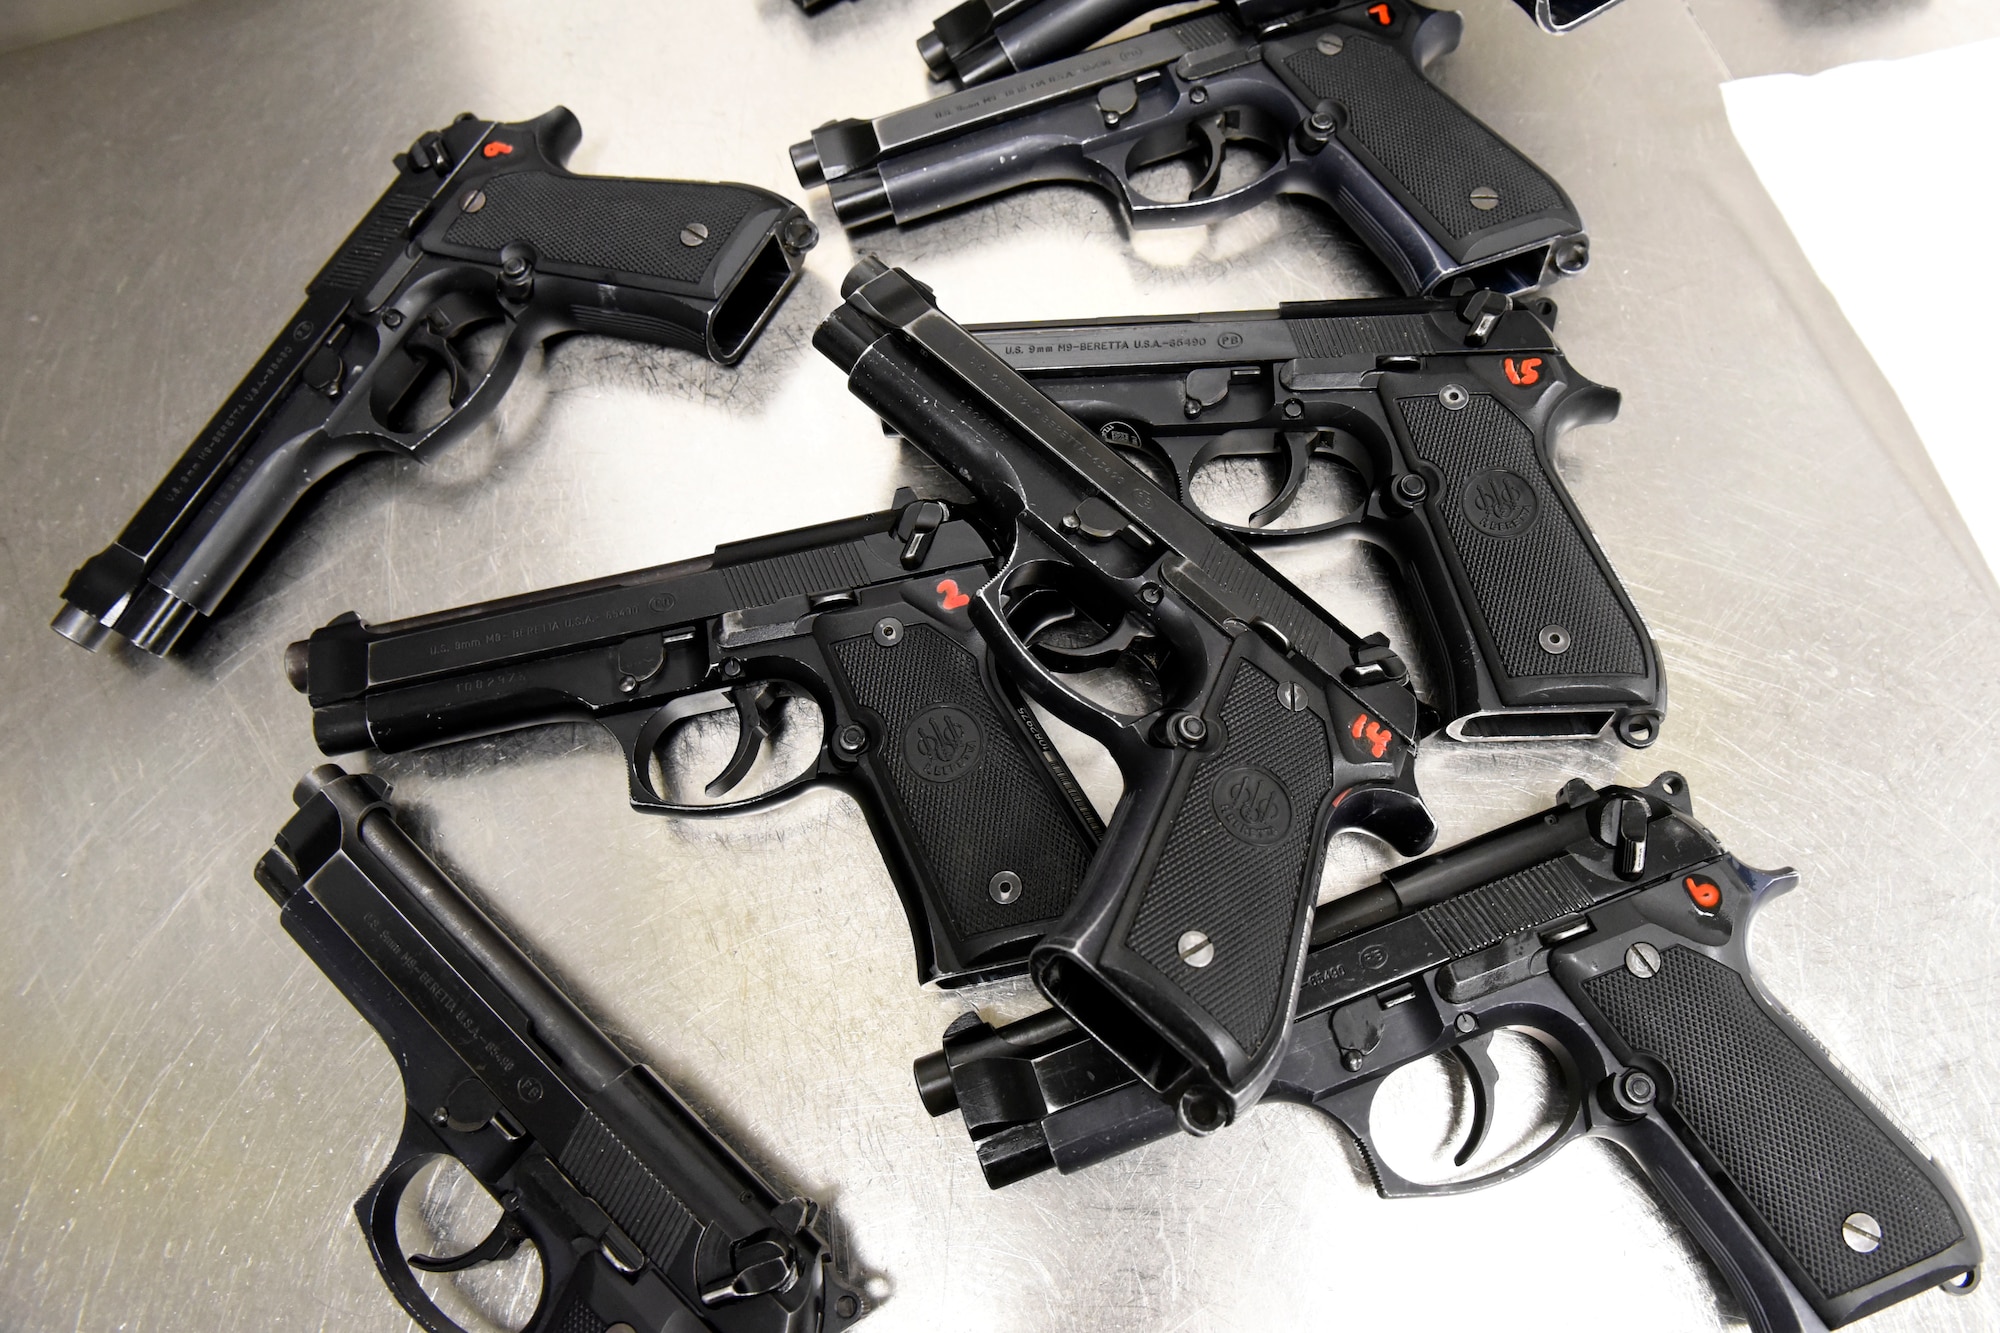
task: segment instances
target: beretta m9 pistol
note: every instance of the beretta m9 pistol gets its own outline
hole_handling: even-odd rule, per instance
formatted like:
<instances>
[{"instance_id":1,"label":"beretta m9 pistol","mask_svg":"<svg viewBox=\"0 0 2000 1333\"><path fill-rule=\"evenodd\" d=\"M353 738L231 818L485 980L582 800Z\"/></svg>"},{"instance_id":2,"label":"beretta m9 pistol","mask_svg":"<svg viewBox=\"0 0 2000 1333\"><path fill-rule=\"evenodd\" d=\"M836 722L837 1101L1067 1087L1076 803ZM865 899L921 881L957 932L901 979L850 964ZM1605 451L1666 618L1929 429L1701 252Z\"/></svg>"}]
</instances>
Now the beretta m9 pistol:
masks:
<instances>
[{"instance_id":1,"label":"beretta m9 pistol","mask_svg":"<svg viewBox=\"0 0 2000 1333\"><path fill-rule=\"evenodd\" d=\"M1666 685L1651 635L1554 468L1551 449L1564 430L1613 418L1619 393L1581 377L1568 363L1550 332L1554 303L1481 291L1448 302L1421 298L1292 303L1272 311L974 326L968 330L1112 447L1140 454L1172 476L1182 501L1210 523L1258 546L1349 534L1390 554L1431 668L1433 704L1453 740L1534 740L1612 735L1636 748L1657 740L1666 708ZM1271 467L1273 486L1257 510L1224 517L1202 509L1197 473L1228 460L1256 460ZM1310 472L1320 469L1339 500L1331 513L1300 500Z\"/></svg>"},{"instance_id":2,"label":"beretta m9 pistol","mask_svg":"<svg viewBox=\"0 0 2000 1333\"><path fill-rule=\"evenodd\" d=\"M70 576L53 629L93 651L117 634L147 652L166 656L199 621L211 616L304 494L343 465L370 453L418 455L490 413L531 349L558 334L581 331L689 349L726 364L739 359L791 286L817 233L794 203L746 185L576 176L562 166L582 137L577 118L560 106L530 122L500 123L463 116L443 130L424 134L396 159L397 179L307 287L307 300L113 543ZM482 330L505 330L488 360Z\"/></svg>"},{"instance_id":3,"label":"beretta m9 pistol","mask_svg":"<svg viewBox=\"0 0 2000 1333\"><path fill-rule=\"evenodd\" d=\"M287 673L312 702L315 738L329 755L371 748L392 753L567 720L595 720L626 750L631 805L645 811L712 813L779 798L809 782L845 789L862 807L908 915L921 979L948 984L1021 968L1033 943L1067 912L1102 827L1067 768L967 617L971 590L990 577L993 549L969 523L904 490L890 511L724 546L708 557L374 626L345 615L289 649ZM739 726L734 756L700 794L683 788L661 762L683 724L732 708ZM784 772L777 751L788 696L810 698L823 722L809 762ZM768 785L757 791L751 775L762 760Z\"/></svg>"},{"instance_id":4,"label":"beretta m9 pistol","mask_svg":"<svg viewBox=\"0 0 2000 1333\"><path fill-rule=\"evenodd\" d=\"M1030 953L1037 985L1175 1105L1190 1129L1216 1130L1260 1096L1281 1058L1328 839L1346 829L1376 835L1407 856L1425 850L1436 832L1411 772L1417 707L1403 664L1380 636L1362 637L1329 616L1229 535L1215 531L938 309L926 287L870 259L849 273L845 301L819 328L813 344L848 374L850 389L895 431L963 481L999 557L997 573L970 592L972 619L1028 694L1111 752L1125 789L1071 910ZM1086 689L1081 672L1123 645L1150 655L1158 689L1130 706ZM1105 633L1088 644L1051 643L1049 635L1070 606Z\"/></svg>"},{"instance_id":5,"label":"beretta m9 pistol","mask_svg":"<svg viewBox=\"0 0 2000 1333\"><path fill-rule=\"evenodd\" d=\"M1981 1241L1952 1182L1867 1097L1761 985L1748 957L1749 932L1760 910L1799 882L1793 870L1759 871L1736 859L1692 815L1686 780L1669 772L1642 789L1570 782L1553 809L1390 871L1381 881L1317 909L1286 1055L1265 1096L1321 1110L1354 1137L1384 1198L1457 1193L1521 1176L1579 1137L1616 1145L1711 1259L1758 1333L1822 1333L1939 1285L1962 1294L1978 1282ZM1175 1132L1175 1111L1063 1015L1050 1011L995 1029L967 1013L916 1067L920 1096L934 1116L961 1109L989 1184L997 1188L1051 1167L1067 1173ZM1390 1161L1377 1143L1377 1098L1395 1071L1440 1055L1456 1062L1470 1091L1463 1140L1441 1176ZM1520 1032L1546 1052L1561 1100L1549 1132L1520 1145L1488 1145L1498 1074L1487 1047L1498 1031Z\"/></svg>"},{"instance_id":6,"label":"beretta m9 pistol","mask_svg":"<svg viewBox=\"0 0 2000 1333\"><path fill-rule=\"evenodd\" d=\"M801 184L827 187L836 216L850 229L888 220L900 225L1028 185L1071 181L1107 191L1133 227L1197 225L1231 216L1282 193L1312 197L1333 209L1375 253L1407 294L1449 294L1463 285L1516 293L1581 271L1588 263L1588 239L1574 206L1557 183L1428 80L1424 68L1459 41L1460 17L1403 0L1310 15L1267 31L1246 27L1230 8L1206 8L1155 26L1151 31L871 120L830 121L790 151ZM1181 199L1153 198L1137 176L1177 160L1191 167L1192 185ZM1238 153L1259 166L1239 179L1227 160Z\"/></svg>"},{"instance_id":7,"label":"beretta m9 pistol","mask_svg":"<svg viewBox=\"0 0 2000 1333\"><path fill-rule=\"evenodd\" d=\"M398 1303L428 1333L464 1333L424 1289L416 1272L452 1273L507 1259L527 1243L540 1254L543 1286L525 1333L566 1333L623 1328L639 1333L837 1333L868 1312L863 1296L839 1276L816 1204L780 1194L721 1140L659 1075L624 1052L413 842L397 821L382 780L324 765L305 777L294 793L299 809L258 864L255 877L280 906L283 928L382 1038L404 1082L405 1124L388 1166L354 1206L374 1262ZM398 1205L426 1166L454 1158L501 1206L487 1238L457 1255L408 1255L397 1233Z\"/></svg>"},{"instance_id":8,"label":"beretta m9 pistol","mask_svg":"<svg viewBox=\"0 0 2000 1333\"><path fill-rule=\"evenodd\" d=\"M934 78L968 86L1077 53L1151 12L1165 7L1161 0L966 0L934 21L933 28L918 39L917 48ZM1245 29L1261 31L1314 16L1342 13L1376 18L1374 0L1221 0L1221 4ZM1546 32L1564 33L1614 4L1618 0L1515 0Z\"/></svg>"}]
</instances>

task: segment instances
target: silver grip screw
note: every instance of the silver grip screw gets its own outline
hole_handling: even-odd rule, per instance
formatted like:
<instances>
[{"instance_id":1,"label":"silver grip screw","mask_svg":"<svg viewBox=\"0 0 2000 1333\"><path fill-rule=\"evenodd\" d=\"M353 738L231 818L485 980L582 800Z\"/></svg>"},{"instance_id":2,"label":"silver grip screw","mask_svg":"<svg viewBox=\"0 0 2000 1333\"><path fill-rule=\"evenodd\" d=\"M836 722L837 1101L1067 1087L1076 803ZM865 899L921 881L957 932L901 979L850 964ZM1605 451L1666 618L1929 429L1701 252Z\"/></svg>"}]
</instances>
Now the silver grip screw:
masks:
<instances>
[{"instance_id":1,"label":"silver grip screw","mask_svg":"<svg viewBox=\"0 0 2000 1333\"><path fill-rule=\"evenodd\" d=\"M1869 1253L1879 1248L1883 1239L1883 1229L1881 1223L1871 1215L1857 1211L1847 1216L1842 1222L1842 1238L1849 1248L1859 1253Z\"/></svg>"},{"instance_id":2,"label":"silver grip screw","mask_svg":"<svg viewBox=\"0 0 2000 1333\"><path fill-rule=\"evenodd\" d=\"M1625 968L1634 976L1641 979L1651 978L1659 972L1662 960L1659 950L1651 943L1640 941L1629 947L1625 955Z\"/></svg>"},{"instance_id":3,"label":"silver grip screw","mask_svg":"<svg viewBox=\"0 0 2000 1333\"><path fill-rule=\"evenodd\" d=\"M988 886L989 897L996 903L1002 905L1010 905L1021 896L1023 885L1020 876L1010 870L1002 870L993 875Z\"/></svg>"},{"instance_id":4,"label":"silver grip screw","mask_svg":"<svg viewBox=\"0 0 2000 1333\"><path fill-rule=\"evenodd\" d=\"M1215 950L1213 943L1205 933L1199 930L1188 930L1181 935L1178 942L1178 953L1182 961L1191 967L1203 968L1214 962Z\"/></svg>"}]
</instances>

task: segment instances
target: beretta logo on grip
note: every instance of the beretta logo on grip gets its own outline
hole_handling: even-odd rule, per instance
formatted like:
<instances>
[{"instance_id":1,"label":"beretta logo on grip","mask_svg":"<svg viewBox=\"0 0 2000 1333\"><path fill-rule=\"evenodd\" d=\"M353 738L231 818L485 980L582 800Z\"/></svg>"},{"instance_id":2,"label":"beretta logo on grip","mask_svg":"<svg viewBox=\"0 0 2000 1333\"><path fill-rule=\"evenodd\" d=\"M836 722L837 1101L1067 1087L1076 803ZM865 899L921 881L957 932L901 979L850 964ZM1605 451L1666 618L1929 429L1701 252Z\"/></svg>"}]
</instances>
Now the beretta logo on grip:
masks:
<instances>
[{"instance_id":1,"label":"beretta logo on grip","mask_svg":"<svg viewBox=\"0 0 2000 1333\"><path fill-rule=\"evenodd\" d=\"M1480 531L1497 539L1520 535L1532 527L1539 514L1539 500L1532 484L1517 474L1506 469L1492 468L1477 474L1467 483L1462 498L1462 507L1467 519Z\"/></svg>"},{"instance_id":2,"label":"beretta logo on grip","mask_svg":"<svg viewBox=\"0 0 2000 1333\"><path fill-rule=\"evenodd\" d=\"M956 780L976 765L983 752L984 736L975 719L961 708L940 704L919 714L906 729L903 739L903 752L906 764L921 777L931 782L944 783Z\"/></svg>"},{"instance_id":3,"label":"beretta logo on grip","mask_svg":"<svg viewBox=\"0 0 2000 1333\"><path fill-rule=\"evenodd\" d=\"M1212 789L1212 801L1215 813L1227 832L1242 842L1259 846L1275 844L1288 833L1292 820L1291 804L1287 793L1276 777L1264 770L1247 765L1226 770L1218 776Z\"/></svg>"}]
</instances>

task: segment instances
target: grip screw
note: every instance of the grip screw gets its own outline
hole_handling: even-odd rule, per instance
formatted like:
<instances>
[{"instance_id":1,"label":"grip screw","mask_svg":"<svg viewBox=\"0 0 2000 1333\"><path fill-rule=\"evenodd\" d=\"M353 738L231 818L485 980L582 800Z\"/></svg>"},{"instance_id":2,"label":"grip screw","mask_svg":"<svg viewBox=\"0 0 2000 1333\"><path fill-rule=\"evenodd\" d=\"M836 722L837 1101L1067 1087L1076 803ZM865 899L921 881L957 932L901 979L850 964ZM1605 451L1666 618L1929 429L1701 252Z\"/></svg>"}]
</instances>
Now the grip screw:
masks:
<instances>
[{"instance_id":1,"label":"grip screw","mask_svg":"<svg viewBox=\"0 0 2000 1333\"><path fill-rule=\"evenodd\" d=\"M1305 688L1296 682L1287 681L1278 685L1277 700L1282 709L1293 712L1302 711L1307 705L1307 694Z\"/></svg>"},{"instance_id":2,"label":"grip screw","mask_svg":"<svg viewBox=\"0 0 2000 1333\"><path fill-rule=\"evenodd\" d=\"M1327 56L1334 56L1340 54L1344 48L1344 41L1338 34L1327 33L1319 36L1314 45L1318 53Z\"/></svg>"},{"instance_id":3,"label":"grip screw","mask_svg":"<svg viewBox=\"0 0 2000 1333\"><path fill-rule=\"evenodd\" d=\"M1567 652L1571 646L1572 640L1566 628L1558 625L1551 625L1541 630L1538 639L1539 645L1544 652L1553 656L1559 656Z\"/></svg>"},{"instance_id":4,"label":"grip screw","mask_svg":"<svg viewBox=\"0 0 2000 1333\"><path fill-rule=\"evenodd\" d=\"M1883 1228L1879 1221L1868 1213L1858 1211L1847 1216L1842 1222L1842 1238L1849 1248L1859 1253L1869 1253L1879 1248L1883 1239Z\"/></svg>"},{"instance_id":5,"label":"grip screw","mask_svg":"<svg viewBox=\"0 0 2000 1333\"><path fill-rule=\"evenodd\" d=\"M850 723L840 728L835 737L834 743L837 750L842 754L850 757L857 756L866 750L868 742L868 735L866 729L858 723Z\"/></svg>"},{"instance_id":6,"label":"grip screw","mask_svg":"<svg viewBox=\"0 0 2000 1333\"><path fill-rule=\"evenodd\" d=\"M1496 188L1489 185L1483 185L1474 188L1470 195L1470 202L1473 207L1481 211L1492 211L1500 205L1500 195Z\"/></svg>"},{"instance_id":7,"label":"grip screw","mask_svg":"<svg viewBox=\"0 0 2000 1333\"><path fill-rule=\"evenodd\" d=\"M1188 930L1181 935L1178 941L1178 953L1181 960L1191 967L1204 968L1214 962L1215 950L1213 943L1205 933L1199 930Z\"/></svg>"},{"instance_id":8,"label":"grip screw","mask_svg":"<svg viewBox=\"0 0 2000 1333\"><path fill-rule=\"evenodd\" d=\"M1437 396L1439 401L1448 411L1461 411L1469 402L1469 394L1462 386L1455 384L1447 384L1440 389Z\"/></svg>"},{"instance_id":9,"label":"grip screw","mask_svg":"<svg viewBox=\"0 0 2000 1333\"><path fill-rule=\"evenodd\" d=\"M697 248L707 240L710 234L707 226L700 222L693 222L686 225L680 233L681 243L688 248Z\"/></svg>"},{"instance_id":10,"label":"grip screw","mask_svg":"<svg viewBox=\"0 0 2000 1333\"><path fill-rule=\"evenodd\" d=\"M464 213L471 214L479 212L487 204L487 197L483 191L475 189L467 194L461 204L461 208Z\"/></svg>"},{"instance_id":11,"label":"grip screw","mask_svg":"<svg viewBox=\"0 0 2000 1333\"><path fill-rule=\"evenodd\" d=\"M1184 1131L1194 1137L1204 1137L1226 1125L1228 1118L1220 1101L1207 1089L1195 1087L1184 1091L1176 1107L1177 1120Z\"/></svg>"},{"instance_id":12,"label":"grip screw","mask_svg":"<svg viewBox=\"0 0 2000 1333\"><path fill-rule=\"evenodd\" d=\"M1630 946L1625 955L1625 966L1628 972L1640 979L1651 978L1659 972L1662 960L1658 949L1650 943L1641 941Z\"/></svg>"},{"instance_id":13,"label":"grip screw","mask_svg":"<svg viewBox=\"0 0 2000 1333\"><path fill-rule=\"evenodd\" d=\"M872 636L877 643L885 647L893 647L902 640L904 629L903 624L896 617L882 617L873 627Z\"/></svg>"},{"instance_id":14,"label":"grip screw","mask_svg":"<svg viewBox=\"0 0 2000 1333\"><path fill-rule=\"evenodd\" d=\"M1020 876L1010 870L1002 870L993 875L988 886L989 897L996 903L1004 906L1012 904L1021 896L1023 888Z\"/></svg>"},{"instance_id":15,"label":"grip screw","mask_svg":"<svg viewBox=\"0 0 2000 1333\"><path fill-rule=\"evenodd\" d=\"M809 220L802 216L796 216L786 222L780 232L779 237L781 246L794 253L802 253L813 248L819 240L819 231Z\"/></svg>"},{"instance_id":16,"label":"grip screw","mask_svg":"<svg viewBox=\"0 0 2000 1333\"><path fill-rule=\"evenodd\" d=\"M1643 1069L1631 1068L1604 1080L1599 1089L1598 1100L1603 1109L1615 1119L1628 1123L1644 1118L1653 1107L1660 1094L1659 1082L1653 1074Z\"/></svg>"},{"instance_id":17,"label":"grip screw","mask_svg":"<svg viewBox=\"0 0 2000 1333\"><path fill-rule=\"evenodd\" d=\"M526 302L532 297L534 256L533 251L518 241L503 248L500 253L500 276L498 284L499 295L504 299L515 302Z\"/></svg>"},{"instance_id":18,"label":"grip screw","mask_svg":"<svg viewBox=\"0 0 2000 1333\"><path fill-rule=\"evenodd\" d=\"M1311 156L1322 150L1340 128L1345 116L1344 110L1331 99L1322 99L1298 127L1294 137L1295 144L1302 153Z\"/></svg>"}]
</instances>

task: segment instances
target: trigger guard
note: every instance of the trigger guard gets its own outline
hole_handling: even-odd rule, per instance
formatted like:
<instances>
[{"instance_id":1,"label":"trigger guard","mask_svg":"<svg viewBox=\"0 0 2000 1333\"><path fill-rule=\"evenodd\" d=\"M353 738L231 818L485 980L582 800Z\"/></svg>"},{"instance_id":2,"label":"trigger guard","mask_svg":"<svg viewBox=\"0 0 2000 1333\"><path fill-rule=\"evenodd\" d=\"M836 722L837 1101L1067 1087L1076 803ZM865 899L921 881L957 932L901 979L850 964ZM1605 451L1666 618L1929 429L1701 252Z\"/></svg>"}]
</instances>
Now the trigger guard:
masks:
<instances>
[{"instance_id":1,"label":"trigger guard","mask_svg":"<svg viewBox=\"0 0 2000 1333\"><path fill-rule=\"evenodd\" d=\"M1020 533L1007 565L975 591L970 613L975 626L995 652L1017 671L1025 688L1064 721L1090 734L1096 728L1095 738L1101 741L1121 731L1128 720L1067 687L1009 625L1002 602L1006 585L1045 559L1040 553L1023 554L1031 538Z\"/></svg>"},{"instance_id":2,"label":"trigger guard","mask_svg":"<svg viewBox=\"0 0 2000 1333\"><path fill-rule=\"evenodd\" d=\"M1281 155L1274 164L1254 179L1233 189L1201 198L1192 197L1177 201L1160 201L1139 193L1121 168L1094 158L1110 175L1128 218L1134 226L1166 226L1199 225L1222 220L1236 213L1266 202L1278 194L1290 159Z\"/></svg>"},{"instance_id":3,"label":"trigger guard","mask_svg":"<svg viewBox=\"0 0 2000 1333\"><path fill-rule=\"evenodd\" d=\"M729 705L713 709L689 707L698 700L723 692L705 691L680 698L644 714L634 713L607 717L599 720L617 738L625 752L628 774L629 800L634 809L650 813L704 815L743 810L774 801L798 787L815 780L823 766L808 764L800 773L771 788L741 799L697 804L677 801L656 789L652 781L652 758L672 728L689 718L724 711ZM821 748L823 757L833 730L833 711L822 706L827 725Z\"/></svg>"},{"instance_id":4,"label":"trigger guard","mask_svg":"<svg viewBox=\"0 0 2000 1333\"><path fill-rule=\"evenodd\" d=\"M1153 638L1151 631L1134 617L1127 615L1103 637L1093 642L1072 648L1058 647L1037 643L1030 644L1030 649L1042 662L1053 670L1075 672L1110 665L1138 643Z\"/></svg>"},{"instance_id":5,"label":"trigger guard","mask_svg":"<svg viewBox=\"0 0 2000 1333\"><path fill-rule=\"evenodd\" d=\"M1569 1142L1588 1133L1581 1099L1571 1096L1566 1118L1547 1138L1524 1156L1491 1172L1470 1178L1430 1183L1413 1181L1387 1164L1373 1142L1371 1121L1374 1098L1387 1080L1375 1077L1363 1084L1349 1087L1313 1104L1341 1125L1359 1147L1379 1195L1384 1198L1434 1197L1468 1193L1511 1180L1538 1168Z\"/></svg>"},{"instance_id":6,"label":"trigger guard","mask_svg":"<svg viewBox=\"0 0 2000 1333\"><path fill-rule=\"evenodd\" d=\"M1238 535L1261 547L1362 528L1369 520L1369 501L1366 494L1347 512L1319 522L1270 527L1295 502L1308 476L1312 459L1323 454L1366 479L1373 467L1346 445L1344 431L1322 427L1306 432L1283 430L1227 431L1193 454L1184 470L1176 462L1174 469L1182 502L1214 529ZM1277 494L1241 523L1218 516L1200 506L1193 496L1193 476L1216 460L1238 458L1267 459L1284 458L1290 469ZM1302 445L1288 437L1266 447L1234 443L1231 436L1253 434L1289 437L1309 433L1311 438Z\"/></svg>"},{"instance_id":7,"label":"trigger guard","mask_svg":"<svg viewBox=\"0 0 2000 1333\"><path fill-rule=\"evenodd\" d=\"M452 1156L413 1109L407 1110L404 1132L387 1168L355 1203L355 1211L376 1268L401 1308L429 1333L469 1333L445 1314L423 1289L402 1250L395 1226L401 1199L417 1173L433 1158Z\"/></svg>"},{"instance_id":8,"label":"trigger guard","mask_svg":"<svg viewBox=\"0 0 2000 1333\"><path fill-rule=\"evenodd\" d=\"M530 346L546 335L542 329L502 312L484 323L506 321L511 327L493 361L462 396L453 395L450 411L439 421L423 431L395 430L377 416L371 402L379 374L392 355L415 355L404 350L406 343L421 329L421 316L404 310L405 328L391 332L378 322L376 336L383 342L359 379L344 392L325 428L330 439L344 441L358 437L420 458L425 450L446 443L485 416L488 408L504 396L524 362Z\"/></svg>"},{"instance_id":9,"label":"trigger guard","mask_svg":"<svg viewBox=\"0 0 2000 1333\"><path fill-rule=\"evenodd\" d=\"M1376 837L1404 856L1418 856L1430 847L1437 835L1436 821L1420 797L1403 789L1385 784L1365 784L1348 788L1336 797L1330 814L1327 831L1329 836L1342 831L1355 830Z\"/></svg>"}]
</instances>

